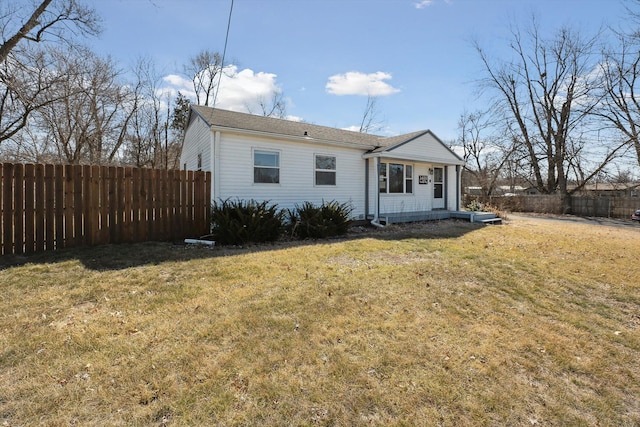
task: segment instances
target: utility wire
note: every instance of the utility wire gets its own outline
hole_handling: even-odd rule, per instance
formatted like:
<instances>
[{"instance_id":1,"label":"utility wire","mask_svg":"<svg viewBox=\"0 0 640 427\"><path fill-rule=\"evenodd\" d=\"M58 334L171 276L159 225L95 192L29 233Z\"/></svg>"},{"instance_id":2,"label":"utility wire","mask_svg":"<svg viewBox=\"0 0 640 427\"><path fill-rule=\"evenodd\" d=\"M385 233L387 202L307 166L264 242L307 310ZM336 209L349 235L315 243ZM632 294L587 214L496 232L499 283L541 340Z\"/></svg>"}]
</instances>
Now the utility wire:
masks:
<instances>
[{"instance_id":1,"label":"utility wire","mask_svg":"<svg viewBox=\"0 0 640 427\"><path fill-rule=\"evenodd\" d=\"M213 107L214 109L217 101L218 92L220 87L222 75L223 74L224 64L226 53L229 35L230 31L230 27L233 9L234 4L234 0L231 0L231 4L228 17L227 27L224 46L218 78L218 82L214 96L213 103Z\"/></svg>"}]
</instances>

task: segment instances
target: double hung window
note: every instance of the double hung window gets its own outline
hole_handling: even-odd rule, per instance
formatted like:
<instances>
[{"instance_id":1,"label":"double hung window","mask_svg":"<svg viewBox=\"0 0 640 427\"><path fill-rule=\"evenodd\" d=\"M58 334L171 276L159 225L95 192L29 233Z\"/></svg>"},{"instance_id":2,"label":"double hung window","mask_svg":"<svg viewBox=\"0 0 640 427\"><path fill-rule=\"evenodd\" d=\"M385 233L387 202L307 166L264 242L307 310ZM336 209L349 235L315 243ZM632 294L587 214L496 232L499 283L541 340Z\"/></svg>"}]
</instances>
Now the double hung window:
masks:
<instances>
[{"instance_id":1,"label":"double hung window","mask_svg":"<svg viewBox=\"0 0 640 427\"><path fill-rule=\"evenodd\" d=\"M280 153L276 151L254 150L253 154L254 170L254 183L267 183L276 184L280 182Z\"/></svg>"},{"instance_id":2,"label":"double hung window","mask_svg":"<svg viewBox=\"0 0 640 427\"><path fill-rule=\"evenodd\" d=\"M315 185L319 186L323 185L336 186L336 156L320 155L315 155Z\"/></svg>"}]
</instances>

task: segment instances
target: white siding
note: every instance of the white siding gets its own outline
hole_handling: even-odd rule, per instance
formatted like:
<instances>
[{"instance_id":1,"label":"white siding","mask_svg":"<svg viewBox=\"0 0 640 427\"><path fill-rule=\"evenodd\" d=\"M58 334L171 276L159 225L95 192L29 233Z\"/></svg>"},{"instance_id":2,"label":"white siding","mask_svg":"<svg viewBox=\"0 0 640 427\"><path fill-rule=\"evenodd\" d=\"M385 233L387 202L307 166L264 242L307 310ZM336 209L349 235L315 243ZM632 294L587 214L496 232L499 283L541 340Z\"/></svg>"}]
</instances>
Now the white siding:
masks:
<instances>
[{"instance_id":1,"label":"white siding","mask_svg":"<svg viewBox=\"0 0 640 427\"><path fill-rule=\"evenodd\" d=\"M431 134L428 133L420 137L400 145L396 148L388 151L392 156L407 156L410 158L421 158L436 163L448 164L455 163L461 163L461 160Z\"/></svg>"},{"instance_id":2,"label":"white siding","mask_svg":"<svg viewBox=\"0 0 640 427\"><path fill-rule=\"evenodd\" d=\"M444 164L402 161L388 158L381 158L380 161L387 164L391 162L409 164L413 165L413 190L413 194L399 194L379 193L380 211L380 215L403 213L430 211L434 209L433 202L434 198L433 175L428 172L435 167L445 168ZM373 158L369 161L369 195L368 215L376 215L376 204L378 200L378 182L377 159ZM449 165L445 176L446 186L446 209L453 210L457 209L456 197L460 195L456 188L457 182L455 165ZM419 176L426 176L429 181L425 184L419 184Z\"/></svg>"},{"instance_id":3,"label":"white siding","mask_svg":"<svg viewBox=\"0 0 640 427\"><path fill-rule=\"evenodd\" d=\"M308 201L318 205L325 201L337 201L341 203L349 203L353 209L352 218L363 218L365 193L364 179L365 173L361 150L295 141L295 142L223 133L220 142L220 193L215 199L220 200L240 198L246 200L252 199L260 201L268 200L282 208L293 208L297 204ZM254 184L253 179L253 149L276 151L280 153L280 184ZM336 157L336 186L315 186L314 154L332 155Z\"/></svg>"},{"instance_id":4,"label":"white siding","mask_svg":"<svg viewBox=\"0 0 640 427\"><path fill-rule=\"evenodd\" d=\"M202 156L202 170L207 171L212 171L211 162L211 132L208 126L200 117L196 117L187 129L184 139L184 143L181 154L180 167L183 168L186 163L186 170L198 170L197 164L198 154Z\"/></svg>"},{"instance_id":5,"label":"white siding","mask_svg":"<svg viewBox=\"0 0 640 427\"><path fill-rule=\"evenodd\" d=\"M462 161L429 132L420 137L398 146L386 152L387 157L381 157L381 163L400 163L414 165L414 194L390 194L380 193L379 204L379 214L391 214L426 211L430 211L437 207L453 210L457 208L456 197L460 194L456 190L459 180L456 179L456 164L462 164ZM444 205L434 206L434 193L433 176L428 170L436 167L446 168L445 181L445 187L446 191ZM370 160L370 188L372 197L369 201L369 214L375 215L378 179L376 158ZM420 175L427 176L428 180L427 184L419 184Z\"/></svg>"},{"instance_id":6,"label":"white siding","mask_svg":"<svg viewBox=\"0 0 640 427\"><path fill-rule=\"evenodd\" d=\"M433 188L431 183L427 184L419 184L418 175L428 175L428 169L431 165L424 163L419 163L383 158L379 161L383 163L399 163L408 164L413 166L413 193L403 194L379 193L380 208L379 213L383 214L398 213L403 213L432 210ZM370 178L373 197L377 197L378 187L377 160L371 159L371 165ZM370 214L375 215L375 206L376 200L370 200Z\"/></svg>"}]
</instances>

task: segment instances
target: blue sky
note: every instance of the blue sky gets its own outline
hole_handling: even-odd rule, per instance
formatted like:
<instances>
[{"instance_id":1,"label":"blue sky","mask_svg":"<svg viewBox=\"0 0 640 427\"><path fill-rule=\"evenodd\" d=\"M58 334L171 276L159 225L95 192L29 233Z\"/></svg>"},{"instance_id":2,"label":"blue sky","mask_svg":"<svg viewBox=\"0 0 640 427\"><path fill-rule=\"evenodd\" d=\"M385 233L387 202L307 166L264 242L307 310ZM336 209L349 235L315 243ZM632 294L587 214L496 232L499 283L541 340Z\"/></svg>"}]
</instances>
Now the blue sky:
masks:
<instances>
[{"instance_id":1,"label":"blue sky","mask_svg":"<svg viewBox=\"0 0 640 427\"><path fill-rule=\"evenodd\" d=\"M625 18L624 0L249 0L234 0L225 63L234 66L232 77L224 82L219 95L219 107L239 110L258 94L268 95L270 91L281 90L287 100L287 114L297 119L326 126L348 128L360 125L369 92L378 95L377 112L385 127L378 133L395 135L428 128L445 141L456 139L458 118L463 111L482 107L482 101L477 99L474 81L482 74L481 65L472 45L474 38L495 56L503 54L509 42L509 26L515 24L525 27L534 13L540 21L543 35L551 34L561 25L568 24L591 34L604 25L619 25ZM231 0L86 0L103 19L104 33L87 43L98 53L111 55L124 68L132 66L139 57L152 58L165 86L188 93L189 87L182 67L201 50L223 51Z\"/></svg>"}]
</instances>

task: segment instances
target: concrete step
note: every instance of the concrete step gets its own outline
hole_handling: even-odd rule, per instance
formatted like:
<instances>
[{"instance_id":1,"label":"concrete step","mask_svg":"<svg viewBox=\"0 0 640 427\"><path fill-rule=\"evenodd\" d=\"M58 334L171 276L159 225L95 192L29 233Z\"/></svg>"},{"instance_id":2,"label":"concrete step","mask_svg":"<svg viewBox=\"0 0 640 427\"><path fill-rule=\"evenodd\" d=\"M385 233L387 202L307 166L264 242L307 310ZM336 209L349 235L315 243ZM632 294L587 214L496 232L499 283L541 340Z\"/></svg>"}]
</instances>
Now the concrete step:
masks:
<instances>
[{"instance_id":1,"label":"concrete step","mask_svg":"<svg viewBox=\"0 0 640 427\"><path fill-rule=\"evenodd\" d=\"M501 225L502 223L502 218L496 217L494 218L485 219L478 221L474 221L476 222L480 222L487 225Z\"/></svg>"}]
</instances>

